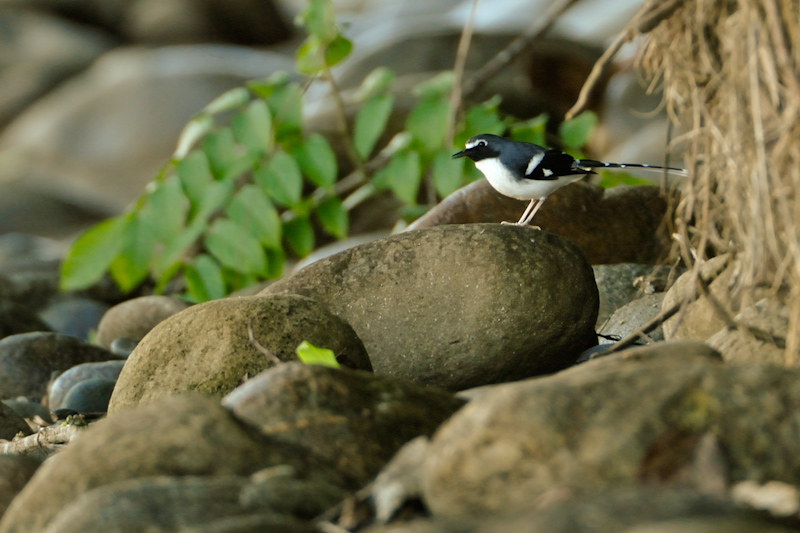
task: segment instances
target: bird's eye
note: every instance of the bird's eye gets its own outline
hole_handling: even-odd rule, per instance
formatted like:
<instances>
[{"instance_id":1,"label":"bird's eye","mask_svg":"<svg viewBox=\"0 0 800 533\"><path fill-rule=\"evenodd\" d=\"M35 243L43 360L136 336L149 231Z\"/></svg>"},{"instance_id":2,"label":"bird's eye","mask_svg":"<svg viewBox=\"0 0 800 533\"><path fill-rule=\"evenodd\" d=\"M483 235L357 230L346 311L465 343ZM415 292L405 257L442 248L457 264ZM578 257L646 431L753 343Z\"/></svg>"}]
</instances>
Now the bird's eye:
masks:
<instances>
[{"instance_id":1,"label":"bird's eye","mask_svg":"<svg viewBox=\"0 0 800 533\"><path fill-rule=\"evenodd\" d=\"M486 146L487 144L488 143L484 140L480 140L477 142L477 146Z\"/></svg>"}]
</instances>

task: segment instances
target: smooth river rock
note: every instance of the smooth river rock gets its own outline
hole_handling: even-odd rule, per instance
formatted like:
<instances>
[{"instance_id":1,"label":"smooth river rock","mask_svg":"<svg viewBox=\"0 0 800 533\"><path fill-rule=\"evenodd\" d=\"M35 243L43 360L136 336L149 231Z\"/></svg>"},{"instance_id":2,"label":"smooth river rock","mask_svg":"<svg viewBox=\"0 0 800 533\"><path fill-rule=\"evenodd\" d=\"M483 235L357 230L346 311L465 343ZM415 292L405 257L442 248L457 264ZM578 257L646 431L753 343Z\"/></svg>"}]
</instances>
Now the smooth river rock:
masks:
<instances>
[{"instance_id":1,"label":"smooth river rock","mask_svg":"<svg viewBox=\"0 0 800 533\"><path fill-rule=\"evenodd\" d=\"M60 409L65 398L72 388L81 382L94 379L117 380L125 361L120 360L118 361L109 361L97 363L86 363L75 366L64 372L52 381L49 387L47 406L52 410Z\"/></svg>"},{"instance_id":2,"label":"smooth river rock","mask_svg":"<svg viewBox=\"0 0 800 533\"><path fill-rule=\"evenodd\" d=\"M116 305L108 310L103 316L98 326L97 335L97 343L109 350L113 341L117 339L130 339L138 342L154 327L163 320L187 308L189 304L177 298L159 295L150 295L131 299Z\"/></svg>"},{"instance_id":3,"label":"smooth river rock","mask_svg":"<svg viewBox=\"0 0 800 533\"><path fill-rule=\"evenodd\" d=\"M261 294L298 293L312 298L346 320L364 342L375 372L452 390L517 379L552 372L571 365L582 350L596 342L594 324L598 310L598 293L592 270L577 248L564 239L534 228L494 224L449 225L404 233L361 245L323 259L266 288Z\"/></svg>"},{"instance_id":4,"label":"smooth river rock","mask_svg":"<svg viewBox=\"0 0 800 533\"><path fill-rule=\"evenodd\" d=\"M537 214L532 223L567 239L578 247L591 264L636 263L655 263L669 252L670 239L667 231L661 225L667 211L668 201L656 186L615 187L610 189L582 182L576 182L555 191ZM491 187L484 178L460 188L411 225L409 229L419 229L447 224L463 224L481 222L517 221L528 203L501 195Z\"/></svg>"},{"instance_id":5,"label":"smooth river rock","mask_svg":"<svg viewBox=\"0 0 800 533\"><path fill-rule=\"evenodd\" d=\"M11 335L23 333L51 331L51 328L32 311L24 306L15 303L8 300L0 300L0 338L4 338Z\"/></svg>"},{"instance_id":6,"label":"smooth river rock","mask_svg":"<svg viewBox=\"0 0 800 533\"><path fill-rule=\"evenodd\" d=\"M533 501L560 492L578 495L630 486L679 484L700 491L722 493L729 482L748 480L775 480L795 485L800 483L800 370L767 365L724 365L718 353L702 343L682 341L638 347L592 361L551 376L498 386L467 404L438 430L429 447L422 472L423 499L434 515L452 516L500 511L509 512L528 509Z\"/></svg>"},{"instance_id":7,"label":"smooth river rock","mask_svg":"<svg viewBox=\"0 0 800 533\"><path fill-rule=\"evenodd\" d=\"M31 398L41 398L47 391L47 386L53 372L62 372L81 363L113 360L118 358L103 348L87 344L76 338L49 332L32 332L8 336L0 341L0 398L13 398L17 396L25 396Z\"/></svg>"},{"instance_id":8,"label":"smooth river rock","mask_svg":"<svg viewBox=\"0 0 800 533\"><path fill-rule=\"evenodd\" d=\"M33 533L43 531L60 511L78 502L88 492L105 486L112 487L119 482L157 476L247 476L268 467L288 465L299 479L320 480L337 485L341 482L337 473L310 451L269 439L237 420L214 400L194 393L167 398L155 404L138 407L95 423L61 451L46 461L11 504L0 522L0 531Z\"/></svg>"},{"instance_id":9,"label":"smooth river rock","mask_svg":"<svg viewBox=\"0 0 800 533\"><path fill-rule=\"evenodd\" d=\"M370 481L381 468L404 443L420 435L431 435L441 423L465 403L448 392L362 371L332 368L296 362L283 364L270 369L247 381L224 398L222 404L233 412L235 416L270 437L282 442L311 449L346 475L356 489Z\"/></svg>"},{"instance_id":10,"label":"smooth river rock","mask_svg":"<svg viewBox=\"0 0 800 533\"><path fill-rule=\"evenodd\" d=\"M276 364L250 342L248 330L251 323L255 339L281 361L296 360L295 350L302 341L333 350L336 355L345 357L358 369L370 370L371 366L363 345L351 327L316 302L298 295L272 295L221 299L193 306L161 322L138 344L123 367L109 405L109 414L126 407L183 392L196 391L220 397L235 389L241 382Z\"/></svg>"}]
</instances>

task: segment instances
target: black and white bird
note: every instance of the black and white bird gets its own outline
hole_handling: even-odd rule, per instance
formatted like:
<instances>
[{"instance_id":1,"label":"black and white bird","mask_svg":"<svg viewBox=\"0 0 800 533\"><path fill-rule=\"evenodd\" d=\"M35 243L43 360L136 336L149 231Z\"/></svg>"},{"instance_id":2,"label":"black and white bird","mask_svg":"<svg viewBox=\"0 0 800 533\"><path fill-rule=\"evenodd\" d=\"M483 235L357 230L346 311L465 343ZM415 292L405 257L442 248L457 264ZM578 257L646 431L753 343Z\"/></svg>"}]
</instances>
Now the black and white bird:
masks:
<instances>
[{"instance_id":1,"label":"black and white bird","mask_svg":"<svg viewBox=\"0 0 800 533\"><path fill-rule=\"evenodd\" d=\"M506 196L522 200L531 200L516 225L527 225L552 192L589 174L594 174L593 168L636 168L685 174L685 169L638 164L624 164L603 162L589 159L576 159L564 152L545 148L531 143L515 141L490 134L482 134L470 138L465 145L465 149L453 155L452 158L467 157L474 161L476 166L484 175L495 190Z\"/></svg>"}]
</instances>

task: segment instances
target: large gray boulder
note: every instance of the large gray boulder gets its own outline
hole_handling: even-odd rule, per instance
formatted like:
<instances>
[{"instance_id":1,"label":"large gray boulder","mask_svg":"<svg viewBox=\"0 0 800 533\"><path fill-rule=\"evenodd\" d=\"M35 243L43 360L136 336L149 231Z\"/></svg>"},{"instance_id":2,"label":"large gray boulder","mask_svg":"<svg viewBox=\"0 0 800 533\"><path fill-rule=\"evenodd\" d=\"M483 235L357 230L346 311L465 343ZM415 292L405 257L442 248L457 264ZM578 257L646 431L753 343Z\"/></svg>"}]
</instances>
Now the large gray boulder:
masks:
<instances>
[{"instance_id":1,"label":"large gray boulder","mask_svg":"<svg viewBox=\"0 0 800 533\"><path fill-rule=\"evenodd\" d=\"M355 247L319 261L266 288L261 294L295 293L311 297L350 323L367 348L375 372L454 390L552 372L572 364L582 350L596 342L594 324L598 309L598 292L590 266L574 246L560 237L529 227L478 224L461 226L451 225L404 233Z\"/></svg>"}]
</instances>

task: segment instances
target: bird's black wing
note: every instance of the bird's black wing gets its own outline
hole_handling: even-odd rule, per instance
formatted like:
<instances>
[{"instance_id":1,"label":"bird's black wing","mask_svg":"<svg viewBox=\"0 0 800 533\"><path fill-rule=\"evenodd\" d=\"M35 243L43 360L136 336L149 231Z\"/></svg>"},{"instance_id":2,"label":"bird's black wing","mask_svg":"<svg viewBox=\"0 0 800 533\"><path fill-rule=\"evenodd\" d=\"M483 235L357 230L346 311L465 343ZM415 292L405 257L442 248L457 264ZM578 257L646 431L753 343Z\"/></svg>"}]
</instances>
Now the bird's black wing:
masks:
<instances>
[{"instance_id":1,"label":"bird's black wing","mask_svg":"<svg viewBox=\"0 0 800 533\"><path fill-rule=\"evenodd\" d=\"M525 176L529 179L540 180L556 180L563 176L586 174L594 173L593 171L577 167L574 158L565 152L550 149L546 151L541 161L532 172Z\"/></svg>"}]
</instances>

